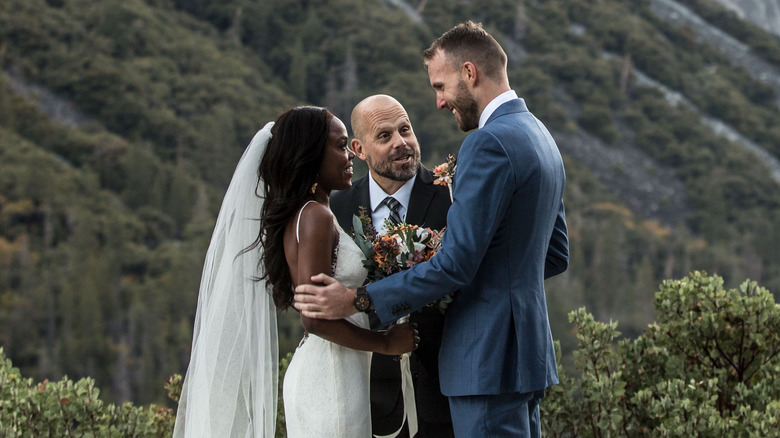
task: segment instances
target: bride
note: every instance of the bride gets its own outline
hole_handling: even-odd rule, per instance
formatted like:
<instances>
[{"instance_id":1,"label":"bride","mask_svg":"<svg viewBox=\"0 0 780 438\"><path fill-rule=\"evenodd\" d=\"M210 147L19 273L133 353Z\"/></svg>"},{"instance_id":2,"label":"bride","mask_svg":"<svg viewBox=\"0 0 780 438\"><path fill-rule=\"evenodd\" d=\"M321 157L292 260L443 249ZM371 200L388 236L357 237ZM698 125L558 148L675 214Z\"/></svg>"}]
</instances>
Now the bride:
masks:
<instances>
[{"instance_id":1,"label":"bride","mask_svg":"<svg viewBox=\"0 0 780 438\"><path fill-rule=\"evenodd\" d=\"M321 272L330 272L341 282L357 288L366 278L360 250L338 225L329 208L329 192L351 186L353 152L349 148L345 125L326 109L317 107L296 107L284 113L257 133L239 162L221 208L204 265L195 320L191 358L182 391L174 432L174 437L274 437L276 423L278 363L276 309L284 310L292 305L294 287ZM283 396L288 437L370 437L369 372L371 351L395 356L413 350L418 340L415 329L407 323L394 326L384 334L369 331L367 314L358 313L345 320L331 321L300 318L306 332L285 374Z\"/></svg>"}]
</instances>

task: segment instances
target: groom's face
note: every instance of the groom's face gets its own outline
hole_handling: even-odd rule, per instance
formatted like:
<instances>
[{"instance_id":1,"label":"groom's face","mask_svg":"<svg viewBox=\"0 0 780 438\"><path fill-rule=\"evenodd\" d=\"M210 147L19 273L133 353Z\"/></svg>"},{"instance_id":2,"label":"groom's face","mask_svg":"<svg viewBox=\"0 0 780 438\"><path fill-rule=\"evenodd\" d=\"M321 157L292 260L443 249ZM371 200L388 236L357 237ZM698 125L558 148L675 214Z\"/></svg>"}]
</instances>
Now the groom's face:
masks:
<instances>
[{"instance_id":1,"label":"groom's face","mask_svg":"<svg viewBox=\"0 0 780 438\"><path fill-rule=\"evenodd\" d=\"M462 131L467 132L478 127L480 112L477 101L467 83L458 69L454 67L443 51L439 50L430 60L427 67L430 83L436 93L436 108L449 110L452 114Z\"/></svg>"},{"instance_id":2,"label":"groom's face","mask_svg":"<svg viewBox=\"0 0 780 438\"><path fill-rule=\"evenodd\" d=\"M403 107L397 102L387 102L373 106L366 114L364 121L365 129L361 139L353 141L353 147L358 157L366 161L375 178L383 178L399 182L406 182L415 175L420 165L420 151L418 142L407 114Z\"/></svg>"}]
</instances>

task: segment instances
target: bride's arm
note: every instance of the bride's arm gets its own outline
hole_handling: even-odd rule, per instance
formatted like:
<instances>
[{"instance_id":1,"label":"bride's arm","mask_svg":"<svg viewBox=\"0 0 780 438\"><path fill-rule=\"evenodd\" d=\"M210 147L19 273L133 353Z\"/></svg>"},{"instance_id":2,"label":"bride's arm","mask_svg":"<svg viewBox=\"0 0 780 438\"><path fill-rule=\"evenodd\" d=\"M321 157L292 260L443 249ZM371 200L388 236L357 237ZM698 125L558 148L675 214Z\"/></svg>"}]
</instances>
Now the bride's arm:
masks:
<instances>
[{"instance_id":1,"label":"bride's arm","mask_svg":"<svg viewBox=\"0 0 780 438\"><path fill-rule=\"evenodd\" d=\"M413 350L415 342L414 328L409 323L394 326L385 333L379 333L358 327L344 320L328 320L307 318L301 315L301 322L307 332L316 335L329 341L352 349L375 352L390 355L397 355ZM297 249L297 271L292 283L296 285L311 282L310 278L317 273L331 273L333 248L337 244L338 232L334 229L332 216L325 206L317 204L304 209L299 224L299 241Z\"/></svg>"}]
</instances>

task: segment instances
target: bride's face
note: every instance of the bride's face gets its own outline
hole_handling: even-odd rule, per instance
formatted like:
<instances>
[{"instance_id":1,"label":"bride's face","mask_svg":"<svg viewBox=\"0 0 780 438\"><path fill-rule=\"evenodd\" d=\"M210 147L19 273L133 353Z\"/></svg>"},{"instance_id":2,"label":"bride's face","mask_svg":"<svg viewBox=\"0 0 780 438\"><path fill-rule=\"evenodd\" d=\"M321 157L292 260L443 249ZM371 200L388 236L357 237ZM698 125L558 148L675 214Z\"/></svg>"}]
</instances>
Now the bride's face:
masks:
<instances>
[{"instance_id":1,"label":"bride's face","mask_svg":"<svg viewBox=\"0 0 780 438\"><path fill-rule=\"evenodd\" d=\"M322 162L318 176L318 183L324 189L328 191L337 190L343 190L350 187L353 174L353 159L355 155L349 147L348 137L346 128L343 122L333 115L330 122L328 138L326 144Z\"/></svg>"}]
</instances>

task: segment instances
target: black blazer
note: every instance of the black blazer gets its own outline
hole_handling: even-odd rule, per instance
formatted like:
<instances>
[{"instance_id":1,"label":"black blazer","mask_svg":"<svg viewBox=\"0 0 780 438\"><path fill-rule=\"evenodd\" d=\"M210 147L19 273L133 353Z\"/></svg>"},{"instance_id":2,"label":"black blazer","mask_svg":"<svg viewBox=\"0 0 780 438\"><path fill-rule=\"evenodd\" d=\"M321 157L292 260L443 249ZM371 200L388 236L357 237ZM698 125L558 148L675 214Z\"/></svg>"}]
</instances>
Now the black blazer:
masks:
<instances>
[{"instance_id":1,"label":"black blazer","mask_svg":"<svg viewBox=\"0 0 780 438\"><path fill-rule=\"evenodd\" d=\"M438 373L438 356L441 340L444 317L437 308L425 308L419 312L413 312L410 316L410 321L417 323L420 340L418 349L411 355L410 362L413 378L420 431L418 436L450 436L452 428L447 398L441 394ZM389 356L374 353L372 357L371 374L371 409L373 434L380 435L392 433L400 427L403 416L403 401L399 363ZM412 190L406 217L407 223L440 230L446 226L447 211L452 203L447 186L433 185L433 172L421 165ZM352 231L352 219L362 205L370 214L369 175L355 180L350 189L332 193L330 200L330 207L344 231Z\"/></svg>"},{"instance_id":2,"label":"black blazer","mask_svg":"<svg viewBox=\"0 0 780 438\"><path fill-rule=\"evenodd\" d=\"M417 173L417 177L411 193L406 219L407 223L439 230L446 226L447 212L451 204L448 187L433 184L433 173L422 165ZM333 192L330 199L330 207L342 228L348 232L352 231L352 223L353 215L357 214L360 206L370 210L369 188L368 175L354 181L352 187L346 190Z\"/></svg>"}]
</instances>

